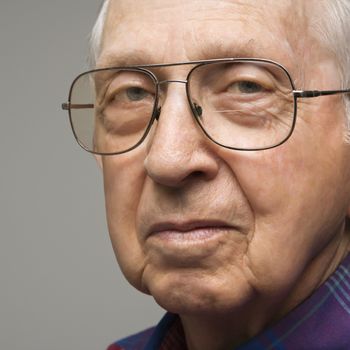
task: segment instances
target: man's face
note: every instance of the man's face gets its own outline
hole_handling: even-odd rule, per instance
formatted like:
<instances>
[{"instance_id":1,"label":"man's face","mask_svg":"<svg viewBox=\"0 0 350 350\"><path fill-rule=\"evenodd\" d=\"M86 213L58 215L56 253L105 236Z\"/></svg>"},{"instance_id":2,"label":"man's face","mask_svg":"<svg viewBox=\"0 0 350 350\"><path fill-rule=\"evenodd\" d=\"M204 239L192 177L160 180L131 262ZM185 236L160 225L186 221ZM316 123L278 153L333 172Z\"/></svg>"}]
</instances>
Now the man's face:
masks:
<instances>
[{"instance_id":1,"label":"man's face","mask_svg":"<svg viewBox=\"0 0 350 350\"><path fill-rule=\"evenodd\" d=\"M184 84L172 84L167 86L159 120L153 126L150 134L141 146L126 154L102 158L108 222L114 250L124 274L135 287L152 295L166 309L178 313L219 312L245 307L270 307L294 292L299 282L316 287L326 270L318 267L329 264L341 245L344 220L349 206L350 165L347 146L344 142L344 112L340 96L299 100L295 132L285 144L270 150L249 152L228 150L212 143L196 125L187 102ZM298 89L338 89L340 84L338 72L333 57L308 34L307 17L311 1L262 1L206 0L177 1L167 0L112 0L104 33L102 51L97 66L125 64L164 63L227 57L256 57L274 60L287 67ZM185 79L190 66L172 66L161 71L162 79ZM300 289L291 299L306 297Z\"/></svg>"}]
</instances>

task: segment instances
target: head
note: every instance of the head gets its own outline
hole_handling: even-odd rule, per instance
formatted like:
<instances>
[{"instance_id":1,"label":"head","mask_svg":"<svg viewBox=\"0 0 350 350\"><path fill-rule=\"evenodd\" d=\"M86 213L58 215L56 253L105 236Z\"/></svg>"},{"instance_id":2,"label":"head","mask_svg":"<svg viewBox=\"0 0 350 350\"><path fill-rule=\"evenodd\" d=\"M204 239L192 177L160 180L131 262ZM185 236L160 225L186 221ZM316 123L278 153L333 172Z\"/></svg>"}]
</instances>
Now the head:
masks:
<instances>
[{"instance_id":1,"label":"head","mask_svg":"<svg viewBox=\"0 0 350 350\"><path fill-rule=\"evenodd\" d=\"M159 304L168 310L184 315L227 315L244 309L247 316L254 310L273 317L297 304L323 281L333 263L348 251L348 234L345 230L345 221L350 209L350 152L344 136L346 132L346 106L341 94L300 101L295 129L288 141L276 148L260 151L237 151L224 148L210 141L195 123L187 101L183 84L166 84L160 115L144 142L134 150L121 155L97 157L103 171L108 225L113 246L119 263L126 277L134 287L153 296ZM111 66L122 59L125 64L165 63L229 57L260 57L278 62L288 69L297 89L339 90L344 85L349 86L349 48L345 44L350 28L347 20L350 9L348 1L278 1L236 0L194 0L183 2L151 0L144 2L133 0L111 0L105 2L92 36L93 65L97 67ZM157 72L162 80L178 80L187 78L188 66L173 66Z\"/></svg>"}]
</instances>

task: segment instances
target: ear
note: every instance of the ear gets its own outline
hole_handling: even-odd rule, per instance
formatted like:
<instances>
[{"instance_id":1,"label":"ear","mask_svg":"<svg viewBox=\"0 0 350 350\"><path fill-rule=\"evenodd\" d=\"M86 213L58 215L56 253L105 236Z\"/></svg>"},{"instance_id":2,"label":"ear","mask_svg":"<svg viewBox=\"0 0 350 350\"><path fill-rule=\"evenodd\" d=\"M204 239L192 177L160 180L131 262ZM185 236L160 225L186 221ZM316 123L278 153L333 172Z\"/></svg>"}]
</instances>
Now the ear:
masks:
<instances>
[{"instance_id":1,"label":"ear","mask_svg":"<svg viewBox=\"0 0 350 350\"><path fill-rule=\"evenodd\" d=\"M101 155L94 154L94 157L97 163L98 167L102 170L103 170L103 166L102 157ZM349 211L350 213L350 209L349 207Z\"/></svg>"}]
</instances>

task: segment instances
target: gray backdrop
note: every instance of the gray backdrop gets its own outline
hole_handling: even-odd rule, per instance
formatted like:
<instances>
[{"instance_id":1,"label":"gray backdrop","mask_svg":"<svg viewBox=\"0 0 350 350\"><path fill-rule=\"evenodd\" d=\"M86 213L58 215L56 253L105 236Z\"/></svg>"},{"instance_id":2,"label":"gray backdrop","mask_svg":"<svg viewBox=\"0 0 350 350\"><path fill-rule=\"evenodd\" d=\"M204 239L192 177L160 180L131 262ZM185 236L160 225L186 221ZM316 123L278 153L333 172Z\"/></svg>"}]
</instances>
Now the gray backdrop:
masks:
<instances>
[{"instance_id":1,"label":"gray backdrop","mask_svg":"<svg viewBox=\"0 0 350 350\"><path fill-rule=\"evenodd\" d=\"M1 224L0 245L0 349L8 350L105 349L108 344L119 337L144 328L158 320L163 312L150 297L141 295L125 282L117 266L109 241L105 220L102 184L102 178L91 156L81 150L75 143L71 134L67 113L60 110L60 104L66 100L71 80L80 72L87 68L86 57L88 50L87 38L100 5L100 0L0 0L0 99L1 106L0 129L0 220Z\"/></svg>"}]
</instances>

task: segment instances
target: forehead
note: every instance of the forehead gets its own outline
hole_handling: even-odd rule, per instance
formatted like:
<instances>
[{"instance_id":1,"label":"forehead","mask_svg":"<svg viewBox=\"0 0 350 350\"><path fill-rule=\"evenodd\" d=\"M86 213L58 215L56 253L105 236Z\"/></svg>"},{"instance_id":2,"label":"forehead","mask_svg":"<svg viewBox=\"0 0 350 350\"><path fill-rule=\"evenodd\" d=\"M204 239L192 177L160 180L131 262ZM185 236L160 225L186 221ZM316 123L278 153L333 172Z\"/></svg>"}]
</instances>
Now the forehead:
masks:
<instances>
[{"instance_id":1,"label":"forehead","mask_svg":"<svg viewBox=\"0 0 350 350\"><path fill-rule=\"evenodd\" d=\"M307 27L309 10L311 1L299 0L228 0L190 0L184 1L162 0L111 0L105 25L102 43L102 49L98 65L102 66L153 63L159 63L227 57L259 57L272 59L288 65L288 61L294 61L296 53L302 50L305 40L305 32Z\"/></svg>"}]
</instances>

